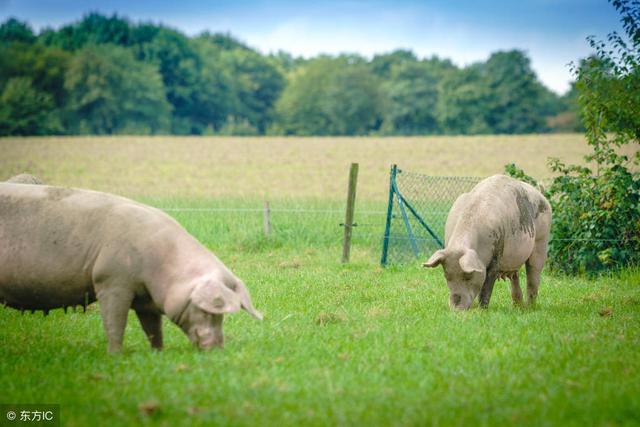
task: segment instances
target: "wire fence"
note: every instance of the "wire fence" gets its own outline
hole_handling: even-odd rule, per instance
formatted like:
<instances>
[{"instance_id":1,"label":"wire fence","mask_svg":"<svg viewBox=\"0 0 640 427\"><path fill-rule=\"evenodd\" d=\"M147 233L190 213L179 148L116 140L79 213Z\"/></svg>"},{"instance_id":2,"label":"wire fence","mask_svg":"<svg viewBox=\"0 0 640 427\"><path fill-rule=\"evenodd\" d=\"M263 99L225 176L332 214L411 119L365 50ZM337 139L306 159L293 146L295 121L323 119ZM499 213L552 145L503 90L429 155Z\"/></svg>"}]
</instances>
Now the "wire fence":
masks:
<instances>
[{"instance_id":1,"label":"wire fence","mask_svg":"<svg viewBox=\"0 0 640 427\"><path fill-rule=\"evenodd\" d=\"M389 203L366 201L356 202L355 217L352 235L354 245L366 246L374 254L383 248L382 264L405 264L427 259L436 250L443 246L445 225L450 208L460 195L471 190L482 178L476 177L431 176L397 169L391 179ZM242 202L237 205L223 206L219 200L190 206L170 205L160 201L151 204L175 217L188 229L205 236L205 241L214 246L220 243L235 243L251 247L257 241L272 239L283 244L303 241L306 245L340 245L343 238L343 224L345 217L344 202L311 202L288 200L272 202L269 208L270 235L263 229L265 208L260 202ZM616 242L616 239L555 239L550 241L601 241Z\"/></svg>"},{"instance_id":2,"label":"wire fence","mask_svg":"<svg viewBox=\"0 0 640 427\"><path fill-rule=\"evenodd\" d=\"M221 205L224 201L217 200L205 201L189 206L181 201L174 203L158 200L150 204L166 212L180 222L186 229L199 237L202 242L214 248L226 245L241 249L266 248L288 246L297 248L302 247L335 246L337 256L344 234L343 224L345 220L344 202L336 201L306 201L284 199L269 202L268 216L269 230L265 230L265 220L266 210L263 202L251 201L242 201L234 205L234 201L230 201L228 206ZM374 254L379 250L385 218L384 202L363 201L357 205L352 237L353 246L365 247Z\"/></svg>"},{"instance_id":3,"label":"wire fence","mask_svg":"<svg viewBox=\"0 0 640 427\"><path fill-rule=\"evenodd\" d=\"M385 232L386 244L383 245L382 264L401 264L409 262L415 262L416 258L428 258L432 252L443 246L445 224L449 210L459 195L471 190L482 178L474 177L430 176L406 171L393 166L391 173L388 228Z\"/></svg>"}]
</instances>

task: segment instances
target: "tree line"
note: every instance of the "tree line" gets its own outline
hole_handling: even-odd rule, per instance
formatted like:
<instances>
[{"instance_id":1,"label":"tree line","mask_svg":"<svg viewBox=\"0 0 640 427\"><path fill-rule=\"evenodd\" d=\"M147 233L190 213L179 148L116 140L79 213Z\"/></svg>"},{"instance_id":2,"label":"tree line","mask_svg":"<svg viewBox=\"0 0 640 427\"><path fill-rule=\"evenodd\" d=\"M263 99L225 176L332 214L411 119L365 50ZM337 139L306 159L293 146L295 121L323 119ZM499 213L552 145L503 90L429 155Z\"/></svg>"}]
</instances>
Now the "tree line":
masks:
<instances>
[{"instance_id":1,"label":"tree line","mask_svg":"<svg viewBox=\"0 0 640 427\"><path fill-rule=\"evenodd\" d=\"M525 52L517 50L495 52L486 60L462 68L440 57L418 58L411 50L398 50L368 59L357 55L321 56L305 59L282 52L264 55L228 34L202 32L193 38L166 26L147 23L134 23L125 18L91 13L77 22L55 29L45 28L37 34L27 23L10 17L0 27L0 135L109 134L246 135L392 135L525 133L580 130L575 87L562 97L547 89L538 79Z\"/></svg>"}]
</instances>

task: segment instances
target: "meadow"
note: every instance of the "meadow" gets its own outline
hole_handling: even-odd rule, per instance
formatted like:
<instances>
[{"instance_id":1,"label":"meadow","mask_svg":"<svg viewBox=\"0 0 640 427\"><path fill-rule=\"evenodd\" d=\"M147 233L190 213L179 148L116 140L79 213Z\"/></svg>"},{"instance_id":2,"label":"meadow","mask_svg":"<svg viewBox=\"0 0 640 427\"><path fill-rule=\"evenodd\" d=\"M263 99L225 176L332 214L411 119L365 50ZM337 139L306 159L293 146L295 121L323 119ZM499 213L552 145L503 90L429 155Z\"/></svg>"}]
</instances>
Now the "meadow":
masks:
<instances>
[{"instance_id":1,"label":"meadow","mask_svg":"<svg viewBox=\"0 0 640 427\"><path fill-rule=\"evenodd\" d=\"M109 191L137 198L151 196L197 199L244 198L251 200L292 198L299 199L345 200L349 163L360 163L358 200L387 200L389 166L394 163L407 170L428 175L467 176L486 176L502 172L505 164L515 162L531 175L539 179L549 178L551 174L546 165L548 157L557 157L569 163L583 163L583 156L590 151L582 134L543 134L506 136L366 137L305 138L289 137L228 138L218 137L108 137L0 138L0 179L25 171L30 172L53 184ZM628 146L628 152L637 151L638 147Z\"/></svg>"},{"instance_id":2,"label":"meadow","mask_svg":"<svg viewBox=\"0 0 640 427\"><path fill-rule=\"evenodd\" d=\"M108 355L97 304L84 313L53 311L47 317L0 308L0 403L58 403L63 426L195 425L640 425L640 270L630 270L596 279L544 273L537 307L512 307L508 283L498 281L489 309L457 313L447 307L448 292L441 270L420 268L419 263L381 268L379 262L389 165L396 162L408 170L427 174L484 176L501 171L504 164L514 161L539 179L550 176L543 163L549 155L577 162L587 150L581 136L575 135L506 137L305 139L235 138L0 138L0 180L24 171L38 175L48 183L116 192L165 209L248 284L254 304L266 317L261 323L242 312L225 318L225 350L198 352L179 329L165 319L165 351L151 351L135 316L131 312L122 355ZM351 263L340 264L342 227L348 168L352 160L361 163L355 219L364 226L355 230ZM268 238L262 234L262 201L271 201L273 232Z\"/></svg>"}]
</instances>

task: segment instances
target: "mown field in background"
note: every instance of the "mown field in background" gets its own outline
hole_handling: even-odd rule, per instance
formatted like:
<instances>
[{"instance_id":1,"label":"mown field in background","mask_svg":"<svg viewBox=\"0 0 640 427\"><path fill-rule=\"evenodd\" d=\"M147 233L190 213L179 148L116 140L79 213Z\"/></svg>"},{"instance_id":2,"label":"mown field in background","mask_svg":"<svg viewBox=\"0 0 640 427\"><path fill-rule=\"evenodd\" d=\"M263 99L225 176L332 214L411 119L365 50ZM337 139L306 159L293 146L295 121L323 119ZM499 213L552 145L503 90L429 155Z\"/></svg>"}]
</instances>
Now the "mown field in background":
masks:
<instances>
[{"instance_id":1,"label":"mown field in background","mask_svg":"<svg viewBox=\"0 0 640 427\"><path fill-rule=\"evenodd\" d=\"M428 175L485 176L502 172L505 164L515 162L532 176L543 178L551 176L546 164L547 157L558 157L568 162L579 163L589 150L581 134L542 134L541 135L386 138L302 138L108 137L10 138L0 139L0 179L25 171L31 172L56 185L92 188L134 197L151 196L170 196L196 198L241 197L264 199L289 197L343 200L346 196L347 169L351 162L360 162L358 199L385 200L387 196L389 166L394 163L407 170Z\"/></svg>"},{"instance_id":2,"label":"mown field in background","mask_svg":"<svg viewBox=\"0 0 640 427\"><path fill-rule=\"evenodd\" d=\"M395 162L415 172L447 174L446 157L455 175L484 175L500 171L503 164L514 160L541 177L549 154L576 161L585 150L577 136L553 137L540 136L516 148L518 137L437 139L272 140L268 139L150 139L104 138L0 140L0 179L28 170L51 183L113 191L164 208L247 282L255 305L266 317L259 323L243 312L225 318L226 349L205 353L195 351L180 330L165 319L165 351L152 352L134 315L130 314L123 355L108 356L97 304L85 314L54 311L47 317L0 308L0 403L60 403L63 426L190 425L276 426L293 425L640 425L640 271L633 270L595 280L544 273L537 308L513 308L507 283L498 281L489 309L455 313L447 307L448 292L441 270L422 269L416 264L384 269L378 266L389 164ZM355 219L364 226L355 229L351 264L340 265L342 222L349 162L359 160L361 170ZM272 200L273 235L263 237L261 205L265 198ZM541 151L522 152L535 143Z\"/></svg>"}]
</instances>

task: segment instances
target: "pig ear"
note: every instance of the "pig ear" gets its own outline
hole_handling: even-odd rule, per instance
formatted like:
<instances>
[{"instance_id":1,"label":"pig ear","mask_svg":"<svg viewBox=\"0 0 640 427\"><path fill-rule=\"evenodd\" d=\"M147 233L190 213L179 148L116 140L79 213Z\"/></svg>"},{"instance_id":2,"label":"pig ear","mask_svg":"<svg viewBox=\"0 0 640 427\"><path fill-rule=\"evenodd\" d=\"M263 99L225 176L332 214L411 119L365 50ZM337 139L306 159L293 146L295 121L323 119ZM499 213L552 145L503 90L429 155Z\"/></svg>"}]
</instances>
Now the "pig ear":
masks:
<instances>
[{"instance_id":1,"label":"pig ear","mask_svg":"<svg viewBox=\"0 0 640 427\"><path fill-rule=\"evenodd\" d=\"M237 280L235 284L235 291L236 295L240 298L241 305L243 309L244 309L255 318L259 320L263 320L263 315L254 308L252 304L250 296L248 290L244 284L241 280Z\"/></svg>"},{"instance_id":2,"label":"pig ear","mask_svg":"<svg viewBox=\"0 0 640 427\"><path fill-rule=\"evenodd\" d=\"M238 295L217 281L203 281L197 285L191 294L191 302L199 308L211 314L225 314L240 311L241 301Z\"/></svg>"},{"instance_id":3,"label":"pig ear","mask_svg":"<svg viewBox=\"0 0 640 427\"><path fill-rule=\"evenodd\" d=\"M480 272L484 272L485 268L476 251L472 249L467 249L464 254L459 260L460 266L463 272L467 273Z\"/></svg>"},{"instance_id":4,"label":"pig ear","mask_svg":"<svg viewBox=\"0 0 640 427\"><path fill-rule=\"evenodd\" d=\"M441 264L445 258L446 254L444 249L443 249L436 251L429 259L429 260L424 263L423 262L423 267L426 267L433 268Z\"/></svg>"}]
</instances>

